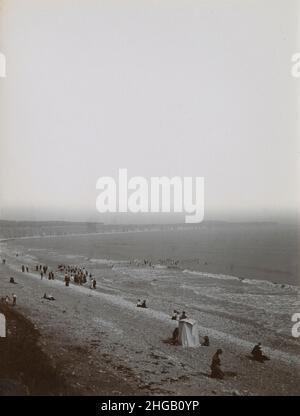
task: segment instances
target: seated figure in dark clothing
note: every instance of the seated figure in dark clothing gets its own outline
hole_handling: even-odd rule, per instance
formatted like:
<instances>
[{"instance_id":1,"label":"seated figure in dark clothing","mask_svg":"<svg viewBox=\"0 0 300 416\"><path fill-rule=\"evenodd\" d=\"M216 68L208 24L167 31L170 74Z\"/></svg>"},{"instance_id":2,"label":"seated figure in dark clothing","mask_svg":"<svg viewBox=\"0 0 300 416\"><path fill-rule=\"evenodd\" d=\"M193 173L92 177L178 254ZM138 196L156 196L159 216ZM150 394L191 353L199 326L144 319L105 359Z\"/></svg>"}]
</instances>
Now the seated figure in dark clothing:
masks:
<instances>
[{"instance_id":1,"label":"seated figure in dark clothing","mask_svg":"<svg viewBox=\"0 0 300 416\"><path fill-rule=\"evenodd\" d=\"M218 349L216 353L214 354L210 368L211 368L211 377L213 378L222 379L224 378L224 374L222 370L221 369L221 363L220 356L222 353L223 352L222 349Z\"/></svg>"},{"instance_id":2,"label":"seated figure in dark clothing","mask_svg":"<svg viewBox=\"0 0 300 416\"><path fill-rule=\"evenodd\" d=\"M201 344L201 346L209 346L210 344L209 338L208 336L204 336L203 341Z\"/></svg>"},{"instance_id":3,"label":"seated figure in dark clothing","mask_svg":"<svg viewBox=\"0 0 300 416\"><path fill-rule=\"evenodd\" d=\"M257 343L252 350L251 354L252 354L254 360L261 362L263 362L269 360L269 357L265 356L262 351L261 347L261 343Z\"/></svg>"}]
</instances>

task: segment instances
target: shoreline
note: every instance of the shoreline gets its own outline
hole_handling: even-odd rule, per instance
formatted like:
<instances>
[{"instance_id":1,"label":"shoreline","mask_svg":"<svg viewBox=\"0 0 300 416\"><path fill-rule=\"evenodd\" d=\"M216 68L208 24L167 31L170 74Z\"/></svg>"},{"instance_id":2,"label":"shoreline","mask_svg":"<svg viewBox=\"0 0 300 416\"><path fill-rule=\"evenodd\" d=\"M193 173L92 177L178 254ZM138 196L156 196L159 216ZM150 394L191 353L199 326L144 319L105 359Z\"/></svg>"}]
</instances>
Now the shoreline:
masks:
<instances>
[{"instance_id":1,"label":"shoreline","mask_svg":"<svg viewBox=\"0 0 300 416\"><path fill-rule=\"evenodd\" d=\"M208 276L213 279L236 280L248 284L256 285L257 284L271 285L275 287L290 288L299 291L300 296L300 279L299 284L283 283L256 277L251 278L247 277L242 277L234 274L218 273L196 269L191 269L184 266L175 267L184 273L192 274L202 276ZM64 238L97 236L104 235L115 235L148 233L161 232L161 230L154 229L152 230L140 230L118 231L87 233L80 233L39 235L7 238L0 238L0 244L9 242L27 240ZM130 261L123 259L106 258L97 260L106 260L112 263L121 261L128 262ZM155 264L152 266L159 268L168 268L173 269L173 267L165 266L161 264ZM170 231L177 231L175 230L167 230Z\"/></svg>"},{"instance_id":2,"label":"shoreline","mask_svg":"<svg viewBox=\"0 0 300 416\"><path fill-rule=\"evenodd\" d=\"M28 307L23 306L0 303L0 313L4 314L6 321L7 338L0 338L0 351L2 359L0 365L0 396L79 396L90 395L103 396L113 394L120 395L130 395L134 394L147 395L147 390L135 378L129 369L122 365L114 366L113 357L105 353L98 352L97 363L93 361L93 351L78 340L68 337L64 337L63 333L57 334L55 328L51 328L46 322L45 316L40 319L33 318ZM0 270L0 283L2 275ZM99 385L96 380L100 381Z\"/></svg>"},{"instance_id":3,"label":"shoreline","mask_svg":"<svg viewBox=\"0 0 300 416\"><path fill-rule=\"evenodd\" d=\"M133 298L122 292L115 284L119 278L114 268L104 268L97 269L102 278L96 291L73 284L67 289L59 278L53 281L43 280L34 272L28 274L20 272L20 264L26 260L32 269L35 261L21 255L17 259L11 251L11 256L6 266L0 265L1 287L11 290L8 280L9 274L13 274L19 284L14 287L18 292L18 310L32 321L40 331L42 348L60 370L61 376L82 395L130 394L137 395L152 394L229 395L278 394L298 395L299 391L300 372L290 373L291 365L299 364L298 360L293 364L289 360L289 356L276 358L275 349L271 350L272 360L272 367L254 363L244 358L252 343L243 344L228 328L223 334L218 330L209 316L199 326L201 333L208 330L213 343L213 348L185 349L167 346L163 342L171 333L173 326L167 314L160 309L153 296L151 308L140 313L136 309ZM226 353L224 367L238 373L237 378L229 378L223 381L210 380L208 369L209 361L214 351L220 344L225 346ZM74 261L78 264L83 261L74 255L72 260L63 254L58 258L44 252L52 268L65 257L65 263ZM50 290L57 300L52 303L41 299L43 293ZM286 384L281 386L276 381L278 371ZM272 379L274 386L262 385ZM139 284L136 276L130 283ZM141 267L137 276L144 273ZM157 284L152 279L148 284ZM292 383L297 386L292 388Z\"/></svg>"}]
</instances>

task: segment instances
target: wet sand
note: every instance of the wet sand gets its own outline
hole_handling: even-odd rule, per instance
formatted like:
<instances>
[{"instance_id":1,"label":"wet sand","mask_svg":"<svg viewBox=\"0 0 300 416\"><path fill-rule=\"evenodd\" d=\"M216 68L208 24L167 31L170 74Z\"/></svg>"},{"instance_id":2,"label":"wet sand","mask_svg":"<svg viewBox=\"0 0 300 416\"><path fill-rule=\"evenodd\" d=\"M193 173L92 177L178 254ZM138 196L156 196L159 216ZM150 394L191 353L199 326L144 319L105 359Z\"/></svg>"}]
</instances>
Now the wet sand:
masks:
<instances>
[{"instance_id":1,"label":"wet sand","mask_svg":"<svg viewBox=\"0 0 300 416\"><path fill-rule=\"evenodd\" d=\"M92 262L83 258L51 253L44 251L23 255L16 257L10 247L6 266L0 265L0 291L2 296L13 291L18 295L17 310L36 325L40 333L40 345L69 387L84 395L112 394L119 395L125 394L216 395L300 395L300 375L299 344L294 340L287 339L286 334L274 336L272 327L254 327L241 312L240 319L230 317L230 303L226 304L224 283L210 278L201 280L201 289L197 306L189 307L198 321L201 336L209 334L212 346L187 349L166 344L165 340L170 337L174 327L169 315L174 307L187 309L187 303L191 302L188 288L182 292L182 284L174 281L171 298L168 293L168 271L147 270L146 277L143 268L137 269L113 262L109 264ZM39 274L33 271L37 257L55 270L59 263L85 265L89 270L92 266L97 274L97 290L93 291L87 287L74 285L65 287L60 274L55 281L41 280ZM222 367L227 374L224 380L220 381L209 378L209 367L212 355L220 346L223 350ZM252 361L248 356L255 339L272 346L266 351L273 359L263 364ZM141 310L135 307L137 297L149 299L149 309ZM216 294L223 290L222 295L205 303L208 288ZM21 262L29 265L31 273L20 273ZM42 300L44 292L53 294L55 301ZM8 284L10 275L16 277L17 285ZM276 287L274 294L269 288L267 298L278 295ZM200 277L192 276L189 281L193 287L193 280ZM233 307L242 309L242 300L239 307L237 301ZM253 304L253 313L259 313ZM176 298L176 290L181 291ZM237 299L241 296L237 291ZM213 308L209 310L209 303Z\"/></svg>"}]
</instances>

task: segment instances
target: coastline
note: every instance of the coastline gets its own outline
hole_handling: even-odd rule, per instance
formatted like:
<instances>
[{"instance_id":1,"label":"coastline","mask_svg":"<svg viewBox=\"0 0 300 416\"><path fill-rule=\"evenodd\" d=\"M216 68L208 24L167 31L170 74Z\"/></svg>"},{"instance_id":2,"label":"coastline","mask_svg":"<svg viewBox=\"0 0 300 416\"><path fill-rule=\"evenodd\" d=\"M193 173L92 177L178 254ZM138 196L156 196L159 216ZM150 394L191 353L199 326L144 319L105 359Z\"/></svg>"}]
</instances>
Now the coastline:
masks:
<instances>
[{"instance_id":1,"label":"coastline","mask_svg":"<svg viewBox=\"0 0 300 416\"><path fill-rule=\"evenodd\" d=\"M47 314L37 316L19 297L16 307L0 303L0 311L6 318L7 338L0 338L0 350L2 359L0 365L0 396L55 396L81 396L90 395L103 396L112 394L121 395L137 394L140 387L129 369L124 366L114 364L112 357L105 353L98 352L96 360L93 349L94 345L88 347L83 339L73 338L63 330L57 330L51 316ZM0 270L1 296L3 292L3 287L11 290L9 284L2 283L7 280L9 268L4 269ZM147 389L141 389L141 394L147 394ZM17 274L18 278L22 278L21 274ZM19 279L18 284L22 284Z\"/></svg>"},{"instance_id":2,"label":"coastline","mask_svg":"<svg viewBox=\"0 0 300 416\"><path fill-rule=\"evenodd\" d=\"M256 364L245 357L252 343L244 342L231 331L229 326L224 333L216 328L215 321L217 314L209 312L206 319L201 311L200 332L208 330L214 346L207 349L200 348L187 350L166 345L162 342L171 334L173 326L164 310L161 298L151 299L151 308L141 313L135 309L134 296L130 298L116 285L120 276L118 269L102 266L97 270L102 279L96 291L72 284L68 289L58 277L55 281L41 280L36 273L20 273L21 262L27 262L32 270L35 263L32 258L20 255L17 259L12 251L6 266L1 265L1 293L13 290L8 281L8 275L14 275L18 283L13 289L19 292L17 310L36 325L40 333L40 345L43 350L53 361L60 374L79 395L133 394L137 395L152 394L231 395L282 394L295 395L299 394L300 369L298 360L289 363L290 355L276 357L275 349L271 350L272 366ZM213 380L209 376L209 362L214 351L218 345L225 346L224 368L233 372L239 375L222 381ZM79 265L84 260L75 256L71 258L64 255L59 257L44 251L41 259L54 268L64 258L65 262L74 262ZM126 284L126 288L140 287L139 277L144 273L142 268ZM57 301L53 303L40 299L45 291L51 291ZM152 288L157 284L154 278L149 283ZM226 325L226 315L218 317ZM279 373L283 383L276 381ZM238 326L243 328L244 324L242 319ZM213 286L219 282L214 281Z\"/></svg>"}]
</instances>

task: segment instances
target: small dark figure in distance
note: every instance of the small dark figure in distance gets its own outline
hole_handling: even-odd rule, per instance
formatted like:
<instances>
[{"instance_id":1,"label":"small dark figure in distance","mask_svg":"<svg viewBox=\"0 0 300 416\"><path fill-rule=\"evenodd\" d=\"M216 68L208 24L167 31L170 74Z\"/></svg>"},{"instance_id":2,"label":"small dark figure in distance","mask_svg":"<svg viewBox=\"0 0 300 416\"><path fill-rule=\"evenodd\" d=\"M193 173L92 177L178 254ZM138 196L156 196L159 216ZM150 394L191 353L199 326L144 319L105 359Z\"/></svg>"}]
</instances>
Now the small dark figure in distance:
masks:
<instances>
[{"instance_id":1,"label":"small dark figure in distance","mask_svg":"<svg viewBox=\"0 0 300 416\"><path fill-rule=\"evenodd\" d=\"M213 378L222 379L224 378L224 374L222 370L221 369L221 363L220 356L223 352L222 349L218 349L212 358L212 362L210 367L211 369L211 377Z\"/></svg>"},{"instance_id":2,"label":"small dark figure in distance","mask_svg":"<svg viewBox=\"0 0 300 416\"><path fill-rule=\"evenodd\" d=\"M17 300L17 298L16 294L13 293L12 296L12 306L16 306Z\"/></svg>"},{"instance_id":3,"label":"small dark figure in distance","mask_svg":"<svg viewBox=\"0 0 300 416\"><path fill-rule=\"evenodd\" d=\"M179 312L176 310L174 310L171 318L173 320L178 320Z\"/></svg>"},{"instance_id":4,"label":"small dark figure in distance","mask_svg":"<svg viewBox=\"0 0 300 416\"><path fill-rule=\"evenodd\" d=\"M183 311L179 319L180 320L187 319L187 315L186 315L185 311Z\"/></svg>"},{"instance_id":5,"label":"small dark figure in distance","mask_svg":"<svg viewBox=\"0 0 300 416\"><path fill-rule=\"evenodd\" d=\"M176 327L173 332L172 337L172 344L177 345L179 344L179 329L180 328Z\"/></svg>"},{"instance_id":6,"label":"small dark figure in distance","mask_svg":"<svg viewBox=\"0 0 300 416\"><path fill-rule=\"evenodd\" d=\"M53 301L56 299L51 295L48 295L45 293L44 292L43 299L45 299Z\"/></svg>"},{"instance_id":7,"label":"small dark figure in distance","mask_svg":"<svg viewBox=\"0 0 300 416\"><path fill-rule=\"evenodd\" d=\"M201 346L209 346L210 344L209 338L208 336L204 336L203 341L201 344Z\"/></svg>"},{"instance_id":8,"label":"small dark figure in distance","mask_svg":"<svg viewBox=\"0 0 300 416\"><path fill-rule=\"evenodd\" d=\"M261 343L259 343L255 345L251 353L253 357L253 359L257 361L262 362L269 360L270 360L270 358L264 355L261 348Z\"/></svg>"}]
</instances>

